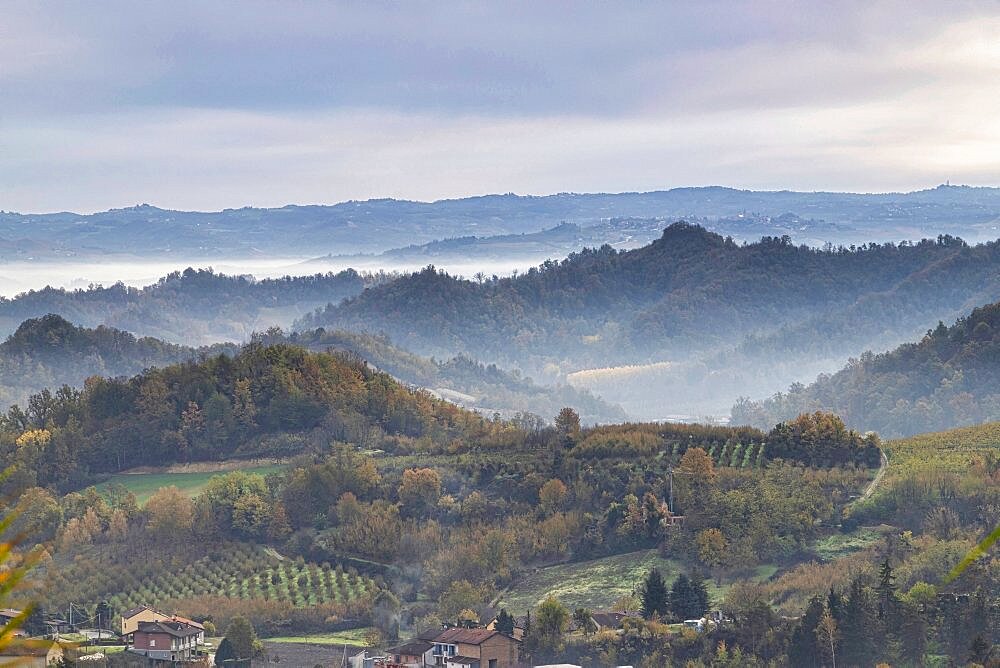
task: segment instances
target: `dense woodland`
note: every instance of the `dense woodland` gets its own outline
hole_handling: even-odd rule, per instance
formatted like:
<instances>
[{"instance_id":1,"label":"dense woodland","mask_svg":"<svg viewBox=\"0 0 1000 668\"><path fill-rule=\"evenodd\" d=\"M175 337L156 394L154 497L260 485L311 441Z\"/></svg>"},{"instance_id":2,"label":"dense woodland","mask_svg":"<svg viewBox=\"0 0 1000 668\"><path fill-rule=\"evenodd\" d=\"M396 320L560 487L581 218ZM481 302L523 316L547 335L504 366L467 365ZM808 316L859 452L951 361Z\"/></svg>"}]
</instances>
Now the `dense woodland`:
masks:
<instances>
[{"instance_id":1,"label":"dense woodland","mask_svg":"<svg viewBox=\"0 0 1000 668\"><path fill-rule=\"evenodd\" d=\"M875 615L876 565L890 553L900 594L915 602L949 562L945 555L968 543L989 519L968 511L990 503L990 486L960 486L944 505L955 516L941 520L903 514L883 496L855 511L850 502L870 480L880 442L850 431L833 414L804 415L766 431L746 427L624 423L586 429L573 409L560 410L552 427L485 418L404 386L346 353L313 353L294 346L254 342L234 357L224 355L147 371L130 379L90 379L82 390L35 395L24 409L12 409L0 423L1 459L14 470L4 484L23 512L13 530L29 530L43 551L36 594L52 610L85 596L114 599L119 608L138 601L161 604L221 626L244 614L265 634L374 624L386 638L450 620L491 618L498 597L534 567L653 548L682 565L686 579L672 582L676 602L618 636L563 637L557 600L531 611L537 620L556 615L555 626L538 625L528 646L534 657L577 656L595 666L613 656L647 666L690 660L716 661L723 652L738 652L731 666L768 662L791 666L797 628L813 622L781 619L831 597ZM164 487L142 506L122 487L86 488L106 473L140 464L229 459L263 455L292 457L286 468L266 476L240 471L218 475L194 498ZM848 557L854 565L833 579L816 560L818 543L864 522L893 522L913 534L906 549L895 549L892 536ZM707 637L677 634L662 625L705 608L697 592L704 577L744 583L730 588L720 603L738 623ZM959 657L971 644L964 635L945 648L932 618L920 617L922 646ZM786 573L767 585L752 584L756 566L773 563ZM996 587L996 572L976 570L961 591ZM164 568L189 570L188 585L153 576ZM250 545L270 545L295 563L276 562ZM846 644L854 616L837 613ZM969 477L997 475L987 466ZM621 606L638 610L640 602L623 600ZM907 486L891 477L893 491Z\"/></svg>"},{"instance_id":2,"label":"dense woodland","mask_svg":"<svg viewBox=\"0 0 1000 668\"><path fill-rule=\"evenodd\" d=\"M835 374L820 376L813 384L792 386L789 391L761 401L742 400L732 409L734 422L761 425L772 424L805 411L820 410L837 412L851 428L873 430L888 437L943 430L952 427L1000 420L1000 302L973 310L950 327L940 323L917 343L903 345L890 352L879 354L866 353Z\"/></svg>"},{"instance_id":3,"label":"dense woodland","mask_svg":"<svg viewBox=\"0 0 1000 668\"><path fill-rule=\"evenodd\" d=\"M726 410L716 402L751 390L769 392L810 371L866 348L895 345L944 317L954 317L963 309L1000 298L1000 243L970 246L954 236L902 244L867 244L860 247L819 249L793 245L787 237L771 237L752 244L740 244L694 225L674 223L651 245L623 252L607 246L578 252L561 262L550 261L519 276L459 280L432 268L372 288L340 304L335 303L298 321L298 329L322 327L384 333L406 349L445 358L460 353L521 369L547 381L586 368L666 362L673 364L653 386L660 403L698 413L710 408ZM585 385L611 401L621 400L613 385ZM845 313L845 324L836 326L831 336L830 314ZM648 399L640 415L652 415Z\"/></svg>"},{"instance_id":4,"label":"dense woodland","mask_svg":"<svg viewBox=\"0 0 1000 668\"><path fill-rule=\"evenodd\" d=\"M90 376L131 376L153 366L161 367L202 356L211 356L223 353L233 354L237 348L234 344L218 344L209 347L195 348L168 343L151 337L137 338L130 333L102 325L92 329L76 326L57 315L47 315L40 318L26 320L0 346L0 405L26 404L30 395L49 388L67 385L78 387Z\"/></svg>"},{"instance_id":5,"label":"dense woodland","mask_svg":"<svg viewBox=\"0 0 1000 668\"><path fill-rule=\"evenodd\" d=\"M128 331L139 336L150 336L185 345L209 345L222 341L246 341L253 331L277 324L290 324L293 319L321 305L358 294L367 286L391 278L385 275L363 276L352 270L309 276L258 280L248 276L225 276L209 270L188 269L182 272L174 272L143 288L132 288L120 283L106 287L98 286L74 290L48 288L26 292L11 298L0 298L0 333L14 332L22 321L55 313L78 325L93 327L103 325Z\"/></svg>"}]
</instances>

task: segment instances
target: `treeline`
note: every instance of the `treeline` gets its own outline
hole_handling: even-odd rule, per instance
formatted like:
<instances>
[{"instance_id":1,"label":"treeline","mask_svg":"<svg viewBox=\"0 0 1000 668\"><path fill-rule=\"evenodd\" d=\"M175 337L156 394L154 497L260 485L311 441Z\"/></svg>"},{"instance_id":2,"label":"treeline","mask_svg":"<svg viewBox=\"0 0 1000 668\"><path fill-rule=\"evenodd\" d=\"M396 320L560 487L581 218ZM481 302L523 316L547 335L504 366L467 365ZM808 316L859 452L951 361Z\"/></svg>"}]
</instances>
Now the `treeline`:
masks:
<instances>
[{"instance_id":1,"label":"treeline","mask_svg":"<svg viewBox=\"0 0 1000 668\"><path fill-rule=\"evenodd\" d=\"M0 420L0 461L16 469L6 484L11 487L52 486L63 491L81 486L96 475L138 466L259 456L290 456L331 440L349 441L367 447L403 451L443 449L455 440L484 447L499 447L515 427L490 421L422 392L410 390L383 373L373 371L360 359L339 354L311 353L290 345L265 346L253 341L234 357L224 355L150 370L130 378L91 377L80 390L64 386L54 393L47 390L32 396L25 407L13 406Z\"/></svg>"},{"instance_id":2,"label":"treeline","mask_svg":"<svg viewBox=\"0 0 1000 668\"><path fill-rule=\"evenodd\" d=\"M508 419L518 414L525 419L543 420L543 416L555 415L563 406L573 406L585 423L616 422L625 419L625 412L585 391L563 384L539 385L516 370L512 372L460 355L443 360L423 357L397 347L386 335L375 335L319 328L314 330L286 334L273 328L258 336L262 342L286 342L313 350L341 350L355 353L377 368L410 385L442 391L447 399L487 414L497 412ZM453 391L469 396L456 395Z\"/></svg>"},{"instance_id":3,"label":"treeline","mask_svg":"<svg viewBox=\"0 0 1000 668\"><path fill-rule=\"evenodd\" d=\"M204 345L224 341L246 341L253 331L274 324L289 324L293 318L318 306L359 294L366 287L392 278L386 275L362 275L352 270L308 276L258 280L248 276L228 276L205 270L188 269L174 272L143 288L128 287L121 283L105 287L93 286L86 289L68 290L49 287L20 294L13 298L0 298L0 333L11 333L25 320L56 313L73 322L88 327L103 325L188 345Z\"/></svg>"},{"instance_id":4,"label":"treeline","mask_svg":"<svg viewBox=\"0 0 1000 668\"><path fill-rule=\"evenodd\" d=\"M985 422L1000 420L1000 302L973 310L950 327L940 323L917 343L903 345L890 352L879 354L866 353L835 374L821 376L811 385L794 385L788 391L760 401L741 400L732 408L732 420L741 423L767 425L805 411L818 410L832 411L842 416L847 424L857 429L874 430L887 437L904 436Z\"/></svg>"},{"instance_id":5,"label":"treeline","mask_svg":"<svg viewBox=\"0 0 1000 668\"><path fill-rule=\"evenodd\" d=\"M867 296L891 291L919 276L926 292L977 294L998 287L991 281L1000 266L1000 243L971 246L949 235L912 244L867 244L860 247L819 249L793 245L787 237L767 237L754 244L740 244L694 225L674 223L651 245L631 251L617 251L608 246L583 250L560 262L551 261L518 276L467 281L453 278L432 268L376 287L341 304L334 303L299 321L298 328L327 327L386 333L403 346L423 354L448 355L463 353L541 371L549 364L557 367L603 366L714 351L740 343L750 334L767 334L830 312L855 307L876 319L878 308L865 308ZM926 318L940 309L940 300L928 294L925 301L907 301L905 308Z\"/></svg>"},{"instance_id":6,"label":"treeline","mask_svg":"<svg viewBox=\"0 0 1000 668\"><path fill-rule=\"evenodd\" d=\"M75 326L59 316L52 314L23 322L13 334L0 344L0 405L6 407L15 403L25 405L30 395L47 388L68 385L78 387L89 377L95 375L112 377L135 374L154 366L160 367L203 356L235 353L237 346L230 344L217 344L211 347L195 348L172 344L150 337L137 338L130 333L102 325L92 329Z\"/></svg>"}]
</instances>

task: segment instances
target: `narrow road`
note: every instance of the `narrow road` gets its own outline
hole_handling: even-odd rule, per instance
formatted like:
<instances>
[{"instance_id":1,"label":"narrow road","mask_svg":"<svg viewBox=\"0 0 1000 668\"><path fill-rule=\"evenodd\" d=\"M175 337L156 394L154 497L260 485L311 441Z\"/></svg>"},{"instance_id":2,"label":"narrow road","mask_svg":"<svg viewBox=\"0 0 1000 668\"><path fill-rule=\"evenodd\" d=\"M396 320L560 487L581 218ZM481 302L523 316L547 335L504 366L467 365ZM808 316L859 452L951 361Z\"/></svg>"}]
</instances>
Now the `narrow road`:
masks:
<instances>
[{"instance_id":1,"label":"narrow road","mask_svg":"<svg viewBox=\"0 0 1000 668\"><path fill-rule=\"evenodd\" d=\"M862 495L856 500L859 502L868 499L874 492L886 472L888 464L888 458L884 451L880 449L880 465L879 469L871 483L866 488Z\"/></svg>"}]
</instances>

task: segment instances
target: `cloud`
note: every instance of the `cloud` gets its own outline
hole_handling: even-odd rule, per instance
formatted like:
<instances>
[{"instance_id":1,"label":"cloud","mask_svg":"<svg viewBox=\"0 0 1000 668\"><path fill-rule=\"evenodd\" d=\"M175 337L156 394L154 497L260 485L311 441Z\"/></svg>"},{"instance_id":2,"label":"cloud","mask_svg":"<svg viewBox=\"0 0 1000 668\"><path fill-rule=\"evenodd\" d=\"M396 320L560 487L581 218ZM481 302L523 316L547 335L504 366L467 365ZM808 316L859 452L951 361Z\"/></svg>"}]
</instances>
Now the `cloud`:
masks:
<instances>
[{"instance_id":1,"label":"cloud","mask_svg":"<svg viewBox=\"0 0 1000 668\"><path fill-rule=\"evenodd\" d=\"M572 3L180 3L14 6L0 31L0 208L93 210L143 201L192 209L389 196L425 199L498 191L532 192L636 190L711 183L761 188L884 190L920 187L945 180L990 183L1000 168L998 13L995 6L971 4L843 4L775 2L762 5L710 3L612 5Z\"/></svg>"}]
</instances>

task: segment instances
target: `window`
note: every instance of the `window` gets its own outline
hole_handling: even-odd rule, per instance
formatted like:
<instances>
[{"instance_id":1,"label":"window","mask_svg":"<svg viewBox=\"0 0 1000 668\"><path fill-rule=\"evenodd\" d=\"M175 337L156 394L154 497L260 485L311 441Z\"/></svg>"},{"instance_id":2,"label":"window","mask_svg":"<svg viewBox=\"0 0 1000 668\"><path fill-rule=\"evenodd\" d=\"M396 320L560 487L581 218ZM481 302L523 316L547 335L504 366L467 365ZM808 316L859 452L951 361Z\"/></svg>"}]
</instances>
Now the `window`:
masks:
<instances>
[{"instance_id":1,"label":"window","mask_svg":"<svg viewBox=\"0 0 1000 668\"><path fill-rule=\"evenodd\" d=\"M488 668L497 668L498 663L498 659L489 659L488 662Z\"/></svg>"},{"instance_id":2,"label":"window","mask_svg":"<svg viewBox=\"0 0 1000 668\"><path fill-rule=\"evenodd\" d=\"M149 641L149 646L151 647L155 647L156 645L156 640L151 638Z\"/></svg>"}]
</instances>

